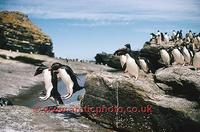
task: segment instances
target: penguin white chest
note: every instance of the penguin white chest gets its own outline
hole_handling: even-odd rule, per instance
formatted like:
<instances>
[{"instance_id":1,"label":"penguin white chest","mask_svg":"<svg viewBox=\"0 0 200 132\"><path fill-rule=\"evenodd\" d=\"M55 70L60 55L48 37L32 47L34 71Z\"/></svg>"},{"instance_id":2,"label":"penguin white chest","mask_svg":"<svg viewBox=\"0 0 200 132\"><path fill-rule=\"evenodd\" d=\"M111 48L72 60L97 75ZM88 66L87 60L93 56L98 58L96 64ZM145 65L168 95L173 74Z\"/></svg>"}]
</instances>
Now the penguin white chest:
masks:
<instances>
[{"instance_id":1,"label":"penguin white chest","mask_svg":"<svg viewBox=\"0 0 200 132\"><path fill-rule=\"evenodd\" d=\"M200 52L196 52L193 59L193 66L196 68L200 68Z\"/></svg>"},{"instance_id":2,"label":"penguin white chest","mask_svg":"<svg viewBox=\"0 0 200 132\"><path fill-rule=\"evenodd\" d=\"M164 64L169 65L170 63L170 57L167 51L162 49L161 51L160 49L160 52L161 58L164 63Z\"/></svg>"},{"instance_id":3,"label":"penguin white chest","mask_svg":"<svg viewBox=\"0 0 200 132\"><path fill-rule=\"evenodd\" d=\"M123 67L126 62L126 56L125 55L121 55L120 58L120 62L122 67L123 69Z\"/></svg>"},{"instance_id":4,"label":"penguin white chest","mask_svg":"<svg viewBox=\"0 0 200 132\"><path fill-rule=\"evenodd\" d=\"M60 69L62 68L58 69L59 73L59 75L65 84L65 86L66 84L69 89L70 90L74 90L72 89L74 84L70 76L66 71L65 69Z\"/></svg>"},{"instance_id":5,"label":"penguin white chest","mask_svg":"<svg viewBox=\"0 0 200 132\"><path fill-rule=\"evenodd\" d=\"M190 64L191 60L191 57L189 51L185 48L187 47L183 47L183 55L186 63Z\"/></svg>"},{"instance_id":6,"label":"penguin white chest","mask_svg":"<svg viewBox=\"0 0 200 132\"><path fill-rule=\"evenodd\" d=\"M51 96L51 90L53 89L53 85L51 79L52 81L51 71L48 70L50 69L45 69L44 71L43 69L43 73L44 81L45 85L46 93L45 97L40 97L41 99L46 100Z\"/></svg>"},{"instance_id":7,"label":"penguin white chest","mask_svg":"<svg viewBox=\"0 0 200 132\"><path fill-rule=\"evenodd\" d=\"M60 78L62 79L64 83L67 87L68 93L70 96L73 94L73 89L74 83L69 75L66 71L65 69L59 68L58 70Z\"/></svg>"},{"instance_id":8,"label":"penguin white chest","mask_svg":"<svg viewBox=\"0 0 200 132\"><path fill-rule=\"evenodd\" d=\"M127 59L126 63L127 67L126 66L126 71L128 71L128 73L135 77L137 80L139 72L139 68L134 59L132 58L128 55L127 54Z\"/></svg>"},{"instance_id":9,"label":"penguin white chest","mask_svg":"<svg viewBox=\"0 0 200 132\"><path fill-rule=\"evenodd\" d=\"M179 64L184 64L184 57L183 56L178 49L173 49L172 52L172 54L176 63Z\"/></svg>"},{"instance_id":10,"label":"penguin white chest","mask_svg":"<svg viewBox=\"0 0 200 132\"><path fill-rule=\"evenodd\" d=\"M139 59L139 62L141 67L144 72L148 72L149 68L148 68L147 64L144 59Z\"/></svg>"},{"instance_id":11,"label":"penguin white chest","mask_svg":"<svg viewBox=\"0 0 200 132\"><path fill-rule=\"evenodd\" d=\"M48 89L52 89L53 87L53 85L51 81L52 78L51 73L48 69L45 69L43 72L44 82L45 84L45 88L48 92Z\"/></svg>"}]
</instances>

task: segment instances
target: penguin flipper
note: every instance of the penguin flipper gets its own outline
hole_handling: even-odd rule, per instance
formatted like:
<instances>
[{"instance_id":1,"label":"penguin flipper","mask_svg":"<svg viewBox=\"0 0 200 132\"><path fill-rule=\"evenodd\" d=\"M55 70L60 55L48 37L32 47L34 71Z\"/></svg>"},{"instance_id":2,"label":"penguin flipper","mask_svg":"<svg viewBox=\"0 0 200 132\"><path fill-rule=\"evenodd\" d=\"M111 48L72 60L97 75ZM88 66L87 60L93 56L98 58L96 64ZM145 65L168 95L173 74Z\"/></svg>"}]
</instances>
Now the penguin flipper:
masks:
<instances>
[{"instance_id":1,"label":"penguin flipper","mask_svg":"<svg viewBox=\"0 0 200 132\"><path fill-rule=\"evenodd\" d=\"M72 80L72 79L68 73L67 73L66 69L59 69L59 73L61 78L66 86L67 91L68 91L66 95L61 97L62 98L63 98L67 99L71 97L73 93L73 89L74 83Z\"/></svg>"},{"instance_id":2,"label":"penguin flipper","mask_svg":"<svg viewBox=\"0 0 200 132\"><path fill-rule=\"evenodd\" d=\"M52 89L54 88L52 87L48 88L46 91L46 95L44 97L40 96L39 98L43 100L46 100L50 97Z\"/></svg>"},{"instance_id":3,"label":"penguin flipper","mask_svg":"<svg viewBox=\"0 0 200 132\"><path fill-rule=\"evenodd\" d=\"M126 69L126 63L125 63L122 68L123 71L127 70Z\"/></svg>"}]
</instances>

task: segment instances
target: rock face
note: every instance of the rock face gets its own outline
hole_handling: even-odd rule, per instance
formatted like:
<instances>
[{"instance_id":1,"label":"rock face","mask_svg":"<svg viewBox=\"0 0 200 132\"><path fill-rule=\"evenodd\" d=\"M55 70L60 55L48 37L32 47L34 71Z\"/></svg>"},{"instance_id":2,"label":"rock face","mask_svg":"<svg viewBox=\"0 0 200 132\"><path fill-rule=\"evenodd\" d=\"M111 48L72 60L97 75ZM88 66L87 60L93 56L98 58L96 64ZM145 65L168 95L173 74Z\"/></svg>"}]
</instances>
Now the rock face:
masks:
<instances>
[{"instance_id":1,"label":"rock face","mask_svg":"<svg viewBox=\"0 0 200 132\"><path fill-rule=\"evenodd\" d=\"M102 53L100 53L96 54L95 58L96 62L96 64L103 64L103 65L107 64L108 66L113 68L122 70L122 68L120 62L119 57L112 54L108 54L104 52Z\"/></svg>"},{"instance_id":2,"label":"rock face","mask_svg":"<svg viewBox=\"0 0 200 132\"><path fill-rule=\"evenodd\" d=\"M106 71L99 72L88 74L87 77L85 86L86 90L86 93L82 102L82 108L89 107L89 108L93 107L93 111L85 112L85 114L94 120L101 123L110 125L118 130L135 131L135 132L142 131L156 131L160 132L167 131L200 131L200 108L199 102L197 98L192 99L187 97L193 95L197 97L197 91L199 96L199 72L191 70L187 67L183 68L177 67L169 67L171 68L161 69L156 73L155 77L151 74L145 74L140 71L140 75L138 80L136 81L132 78L126 78L122 72L117 72L113 73ZM179 91L183 97L173 93L178 93L177 91ZM171 89L171 93L167 92L165 91L170 91ZM116 108L119 108L117 112ZM178 87L176 90L176 85Z\"/></svg>"},{"instance_id":3,"label":"rock face","mask_svg":"<svg viewBox=\"0 0 200 132\"><path fill-rule=\"evenodd\" d=\"M29 20L28 16L22 13L18 12L13 12L3 11L1 12L0 13L0 40L1 40L0 44L0 48L4 49L11 50L29 53L31 52L50 56L54 56L53 52L52 51L53 47L52 46L52 42L50 38L45 34L36 26Z\"/></svg>"},{"instance_id":4,"label":"rock face","mask_svg":"<svg viewBox=\"0 0 200 132\"><path fill-rule=\"evenodd\" d=\"M197 101L200 105L200 71L198 70L192 70L193 68L189 66L173 66L175 67L171 67L164 69L160 69L156 72L155 76L155 80L156 84L168 94L180 97L188 98L186 99L193 101Z\"/></svg>"}]
</instances>

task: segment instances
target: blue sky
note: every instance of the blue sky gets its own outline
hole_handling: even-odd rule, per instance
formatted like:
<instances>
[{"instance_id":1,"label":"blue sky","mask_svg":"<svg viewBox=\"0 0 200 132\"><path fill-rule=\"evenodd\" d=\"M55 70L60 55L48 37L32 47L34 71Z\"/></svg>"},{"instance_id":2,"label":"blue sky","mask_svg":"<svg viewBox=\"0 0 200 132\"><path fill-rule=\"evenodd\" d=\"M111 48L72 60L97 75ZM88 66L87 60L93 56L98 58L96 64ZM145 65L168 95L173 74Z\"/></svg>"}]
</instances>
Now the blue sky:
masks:
<instances>
[{"instance_id":1,"label":"blue sky","mask_svg":"<svg viewBox=\"0 0 200 132\"><path fill-rule=\"evenodd\" d=\"M0 0L0 10L17 10L26 13L32 21L51 37L54 45L54 52L57 57L77 58L84 59L93 59L96 53L104 51L109 53L113 53L117 49L121 47L126 43L131 43L132 48L136 50L141 48L145 41L149 40L149 34L158 30L170 33L173 29L178 30L182 29L185 33L189 30L196 32L200 32L200 0Z\"/></svg>"}]
</instances>

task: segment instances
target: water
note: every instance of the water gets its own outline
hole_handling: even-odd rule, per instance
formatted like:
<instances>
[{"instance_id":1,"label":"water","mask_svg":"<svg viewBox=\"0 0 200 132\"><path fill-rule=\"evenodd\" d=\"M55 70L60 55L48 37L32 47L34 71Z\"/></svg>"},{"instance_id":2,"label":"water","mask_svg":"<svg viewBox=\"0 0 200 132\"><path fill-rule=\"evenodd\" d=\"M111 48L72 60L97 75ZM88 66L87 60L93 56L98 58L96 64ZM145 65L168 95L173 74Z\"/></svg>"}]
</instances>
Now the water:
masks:
<instances>
[{"instance_id":1,"label":"water","mask_svg":"<svg viewBox=\"0 0 200 132\"><path fill-rule=\"evenodd\" d=\"M26 106L30 108L36 107L40 107L55 106L56 104L52 102L53 101L49 99L45 101L40 99L39 100L40 92L45 89L44 86L45 85L36 85L28 90L22 91L23 92L19 95L11 98L11 102L12 101L14 105ZM72 105L77 103L78 101L79 103L78 98L79 96L83 96L85 93L85 89L83 88L82 90L78 91L72 95L72 97L66 100L63 100L65 106L66 105ZM62 95L66 95L67 91L66 87L62 80L58 81L58 92ZM84 87L85 82L86 78L87 77L83 74L79 74L81 75L78 75L78 82L81 87Z\"/></svg>"}]
</instances>

